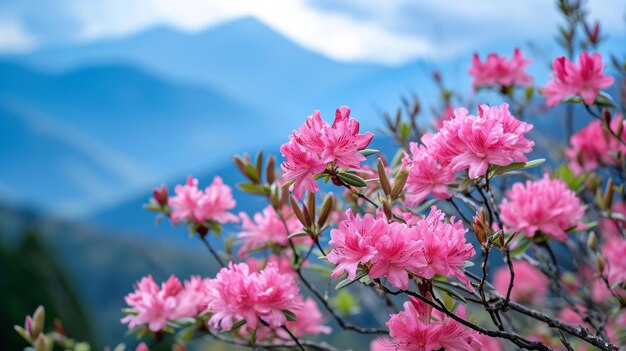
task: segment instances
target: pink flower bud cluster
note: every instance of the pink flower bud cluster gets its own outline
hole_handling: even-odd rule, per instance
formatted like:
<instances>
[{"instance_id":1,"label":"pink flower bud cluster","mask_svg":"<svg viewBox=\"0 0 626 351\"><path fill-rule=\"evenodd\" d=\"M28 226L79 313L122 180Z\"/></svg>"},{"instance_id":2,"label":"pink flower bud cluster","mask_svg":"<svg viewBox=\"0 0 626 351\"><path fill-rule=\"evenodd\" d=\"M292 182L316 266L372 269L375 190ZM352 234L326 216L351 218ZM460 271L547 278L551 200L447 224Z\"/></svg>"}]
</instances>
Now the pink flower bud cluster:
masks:
<instances>
[{"instance_id":1,"label":"pink flower bud cluster","mask_svg":"<svg viewBox=\"0 0 626 351\"><path fill-rule=\"evenodd\" d=\"M519 182L514 184L511 189L505 193L506 197L500 205L502 219L507 232L522 232L529 237L533 237L541 233L549 237L563 242L567 240L567 229L582 229L587 228L582 221L585 213L585 208L574 192L568 188L564 182L558 179L551 179L546 173L540 181L528 181L524 184Z\"/></svg>"},{"instance_id":2,"label":"pink flower bud cluster","mask_svg":"<svg viewBox=\"0 0 626 351\"><path fill-rule=\"evenodd\" d=\"M374 135L371 133L359 134L360 125L356 120L350 117L350 109L345 105L336 110L335 121L330 125L321 119L320 111L316 110L297 131L293 131L289 141L281 146L280 151L285 158L281 165L284 172L283 178L284 182L294 181L290 188L298 199L302 198L304 191L316 192L320 189L314 179L314 175L321 173L330 165L342 168L360 168L360 163L366 159L358 151L367 148Z\"/></svg>"},{"instance_id":3,"label":"pink flower bud cluster","mask_svg":"<svg viewBox=\"0 0 626 351\"><path fill-rule=\"evenodd\" d=\"M433 206L428 217L406 217L407 223L389 222L380 214L375 217L369 214L363 216L355 215L349 209L346 214L347 219L339 223L339 227L331 231L330 245L334 248L327 256L328 260L336 265L330 277L337 278L347 272L349 279L355 279L359 268L367 272L369 277L375 279L384 277L396 288L407 289L410 278L432 279L435 275L454 276L469 286L469 282L463 273L463 267L466 261L474 256L475 252L471 244L467 243L464 235L467 231L460 221L455 222L453 217L449 223L444 222L444 214Z\"/></svg>"},{"instance_id":4,"label":"pink flower bud cluster","mask_svg":"<svg viewBox=\"0 0 626 351\"><path fill-rule=\"evenodd\" d=\"M252 218L242 211L240 214L242 231L236 236L244 241L239 253L241 257L245 256L251 251L259 247L270 244L274 244L285 247L288 246L288 235L302 231L303 226L290 208L285 207L281 210L285 219L285 224L281 219L272 206L267 206L262 212L254 214ZM296 244L303 243L308 243L311 241L309 237L297 237L291 240Z\"/></svg>"},{"instance_id":5,"label":"pink flower bud cluster","mask_svg":"<svg viewBox=\"0 0 626 351\"><path fill-rule=\"evenodd\" d=\"M187 220L196 223L203 223L207 221L214 221L221 224L238 221L238 217L228 211L235 207L236 203L232 195L232 190L229 186L224 184L220 176L216 176L211 185L204 190L198 189L198 180L189 176L186 184L175 186L175 196L169 198L168 204L171 208L171 218L173 222L178 222Z\"/></svg>"},{"instance_id":6,"label":"pink flower bud cluster","mask_svg":"<svg viewBox=\"0 0 626 351\"><path fill-rule=\"evenodd\" d=\"M445 350L468 351L481 350L482 345L478 338L480 334L443 314L434 310L429 304L410 296L410 300L404 303L404 310L396 314L391 315L390 320L386 323L389 329L391 338L384 337L376 339L371 346L371 351L416 351ZM458 306L454 314L465 320L466 314L464 306Z\"/></svg>"},{"instance_id":7,"label":"pink flower bud cluster","mask_svg":"<svg viewBox=\"0 0 626 351\"><path fill-rule=\"evenodd\" d=\"M195 275L183 284L173 275L159 287L149 275L138 282L135 291L126 296L125 301L133 312L122 319L122 323L128 323L130 328L146 325L150 331L157 332L163 329L168 322L187 317L195 317L208 313L210 317L208 323L213 329L230 330L236 322L245 320L246 330L250 331L260 327L259 337L273 335L279 337L283 334L275 329L284 325L297 335L314 335L322 333L330 333L330 328L323 325L323 316L314 301L298 294L299 289L294 279L294 275L291 269L278 268L277 260L269 260L265 268L259 271L253 270L245 263L235 264L231 262L228 267L221 269L214 279L203 279ZM295 314L296 320L288 321L285 310Z\"/></svg>"},{"instance_id":8,"label":"pink flower bud cluster","mask_svg":"<svg viewBox=\"0 0 626 351\"><path fill-rule=\"evenodd\" d=\"M592 105L595 101L601 89L605 89L611 86L615 79L609 75L603 74L604 66L602 56L597 53L590 54L583 50L578 59L578 65L564 57L559 57L553 61L553 74L549 81L541 91L542 95L547 98L546 106L553 107L567 97L573 95L581 97L585 104Z\"/></svg>"},{"instance_id":9,"label":"pink flower bud cluster","mask_svg":"<svg viewBox=\"0 0 626 351\"><path fill-rule=\"evenodd\" d=\"M468 71L470 75L474 77L472 85L475 88L483 86L499 85L507 87L514 86L526 86L532 84L532 77L523 71L532 61L525 58L519 49L520 48L516 48L510 61L506 56L500 56L494 53L489 54L484 62L481 61L477 53L473 55L472 64Z\"/></svg>"},{"instance_id":10,"label":"pink flower bud cluster","mask_svg":"<svg viewBox=\"0 0 626 351\"><path fill-rule=\"evenodd\" d=\"M570 138L570 146L564 150L571 169L577 174L583 171L592 171L602 165L611 165L617 162L615 155L620 151L626 155L626 147L621 143L604 128L601 121L597 120L592 120L588 125L581 129ZM626 122L622 120L622 115L618 114L611 120L610 124L613 131L618 131L620 128L619 124L623 124L621 138L626 140Z\"/></svg>"},{"instance_id":11,"label":"pink flower bud cluster","mask_svg":"<svg viewBox=\"0 0 626 351\"><path fill-rule=\"evenodd\" d=\"M167 325L168 321L173 321L182 318L195 316L206 307L208 301L208 297L205 292L204 285L207 281L197 277L192 277L190 281L185 281L184 285L173 275L159 287L150 275L141 279L137 284L135 291L126 296L125 300L128 305L134 312L123 318L121 322L129 324L129 328L133 328L140 325L147 325L150 331L156 332L162 329Z\"/></svg>"}]
</instances>

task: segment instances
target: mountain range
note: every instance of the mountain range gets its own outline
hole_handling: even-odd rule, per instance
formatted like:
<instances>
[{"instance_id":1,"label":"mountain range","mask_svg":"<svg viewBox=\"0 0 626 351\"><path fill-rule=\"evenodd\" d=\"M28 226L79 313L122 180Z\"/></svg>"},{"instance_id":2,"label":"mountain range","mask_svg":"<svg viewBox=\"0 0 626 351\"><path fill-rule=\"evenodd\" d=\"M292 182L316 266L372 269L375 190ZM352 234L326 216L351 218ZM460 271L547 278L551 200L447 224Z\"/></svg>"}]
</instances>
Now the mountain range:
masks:
<instances>
[{"instance_id":1,"label":"mountain range","mask_svg":"<svg viewBox=\"0 0 626 351\"><path fill-rule=\"evenodd\" d=\"M321 109L326 119L332 118L335 108L343 104L351 106L365 128L372 129L380 123L379 112L395 108L400 95L416 89L424 68L419 62L401 67L389 67L366 63L338 62L298 46L254 18L244 18L195 33L187 33L166 27L157 27L130 37L41 49L30 53L0 55L0 148L0 163L7 166L0 169L0 196L11 202L64 216L80 218L144 192L157 183L180 178L190 172L208 172L227 161L232 154L264 148L276 153L281 142L315 109Z\"/></svg>"}]
</instances>

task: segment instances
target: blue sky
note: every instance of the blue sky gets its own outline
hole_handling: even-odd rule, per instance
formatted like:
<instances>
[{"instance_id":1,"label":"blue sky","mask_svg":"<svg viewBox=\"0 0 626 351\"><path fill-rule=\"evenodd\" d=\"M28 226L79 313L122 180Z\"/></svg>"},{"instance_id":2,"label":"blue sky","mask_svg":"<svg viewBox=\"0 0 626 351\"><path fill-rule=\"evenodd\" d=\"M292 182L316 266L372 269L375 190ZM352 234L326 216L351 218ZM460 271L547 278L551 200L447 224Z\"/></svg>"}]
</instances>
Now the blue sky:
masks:
<instances>
[{"instance_id":1,"label":"blue sky","mask_svg":"<svg viewBox=\"0 0 626 351\"><path fill-rule=\"evenodd\" d=\"M423 0L397 0L375 1L347 0L340 1L284 0L261 1L239 0L88 0L0 0L0 51L29 51L41 47L130 35L156 25L165 24L187 31L198 31L235 18L253 16L305 47L335 59L347 61L367 61L388 64L400 64L419 58L447 58L466 52L486 42L513 41L536 41L554 36L556 29L554 25L559 19L554 2L543 0L509 1L489 0L462 1L450 0L427 1ZM592 18L602 18L605 32L609 34L625 34L626 2L617 0L591 0L589 4Z\"/></svg>"}]
</instances>

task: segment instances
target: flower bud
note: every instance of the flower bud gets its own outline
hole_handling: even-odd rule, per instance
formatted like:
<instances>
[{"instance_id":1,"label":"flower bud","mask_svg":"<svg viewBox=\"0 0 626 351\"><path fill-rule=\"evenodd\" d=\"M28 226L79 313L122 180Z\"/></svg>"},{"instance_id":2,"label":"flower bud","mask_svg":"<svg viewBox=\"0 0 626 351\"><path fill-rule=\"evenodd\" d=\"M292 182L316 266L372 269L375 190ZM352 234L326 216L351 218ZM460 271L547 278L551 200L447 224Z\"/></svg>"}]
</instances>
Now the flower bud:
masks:
<instances>
[{"instance_id":1,"label":"flower bud","mask_svg":"<svg viewBox=\"0 0 626 351\"><path fill-rule=\"evenodd\" d=\"M613 182L612 178L608 178L607 184L605 189L605 193L603 199L603 208L609 210L612 206L614 191Z\"/></svg>"},{"instance_id":2,"label":"flower bud","mask_svg":"<svg viewBox=\"0 0 626 351\"><path fill-rule=\"evenodd\" d=\"M334 206L334 198L332 193L328 193L325 197L323 201L319 216L317 223L320 228L324 226Z\"/></svg>"},{"instance_id":3,"label":"flower bud","mask_svg":"<svg viewBox=\"0 0 626 351\"><path fill-rule=\"evenodd\" d=\"M33 338L37 338L43 331L45 323L45 310L43 306L39 306L33 315L32 322L31 333L31 337Z\"/></svg>"},{"instance_id":4,"label":"flower bud","mask_svg":"<svg viewBox=\"0 0 626 351\"><path fill-rule=\"evenodd\" d=\"M293 195L292 195L290 199L291 200L290 202L294 213L298 219L301 223L302 224L307 227L305 218L303 213L299 206L298 202L297 201Z\"/></svg>"},{"instance_id":5,"label":"flower bud","mask_svg":"<svg viewBox=\"0 0 626 351\"><path fill-rule=\"evenodd\" d=\"M390 185L388 177L387 178L385 167L383 162L381 158L378 158L377 163L377 168L379 179L380 184L383 191L385 195L389 196L391 193L391 185Z\"/></svg>"},{"instance_id":6,"label":"flower bud","mask_svg":"<svg viewBox=\"0 0 626 351\"><path fill-rule=\"evenodd\" d=\"M598 271L598 272L602 274L604 271L605 264L604 263L604 259L603 257L599 252L596 256L596 267Z\"/></svg>"},{"instance_id":7,"label":"flower bud","mask_svg":"<svg viewBox=\"0 0 626 351\"><path fill-rule=\"evenodd\" d=\"M473 226L476 237L480 244L483 245L485 244L487 237L486 224L483 218L484 209L481 208L481 212L476 214L473 219Z\"/></svg>"},{"instance_id":8,"label":"flower bud","mask_svg":"<svg viewBox=\"0 0 626 351\"><path fill-rule=\"evenodd\" d=\"M394 182L392 190L390 196L392 201L397 199L399 197L402 190L407 181L410 169L409 165L402 167L394 179Z\"/></svg>"},{"instance_id":9,"label":"flower bud","mask_svg":"<svg viewBox=\"0 0 626 351\"><path fill-rule=\"evenodd\" d=\"M308 192L307 197L307 206L308 214L311 220L312 224L315 220L316 212L315 214L316 204L315 193L313 192Z\"/></svg>"},{"instance_id":10,"label":"flower bud","mask_svg":"<svg viewBox=\"0 0 626 351\"><path fill-rule=\"evenodd\" d=\"M276 179L275 166L275 157L271 154L268 158L266 166L266 177L267 181L270 185L274 183Z\"/></svg>"},{"instance_id":11,"label":"flower bud","mask_svg":"<svg viewBox=\"0 0 626 351\"><path fill-rule=\"evenodd\" d=\"M393 218L393 213L391 207L391 206L387 200L383 198L382 203L383 207L383 211L388 220L392 220Z\"/></svg>"},{"instance_id":12,"label":"flower bud","mask_svg":"<svg viewBox=\"0 0 626 351\"><path fill-rule=\"evenodd\" d=\"M590 250L595 252L597 249L597 239L595 234L596 233L592 231L588 236L587 245L589 249Z\"/></svg>"},{"instance_id":13,"label":"flower bud","mask_svg":"<svg viewBox=\"0 0 626 351\"><path fill-rule=\"evenodd\" d=\"M167 206L169 197L168 190L165 184L162 184L160 188L154 188L153 191L153 197L156 202L161 206Z\"/></svg>"}]
</instances>

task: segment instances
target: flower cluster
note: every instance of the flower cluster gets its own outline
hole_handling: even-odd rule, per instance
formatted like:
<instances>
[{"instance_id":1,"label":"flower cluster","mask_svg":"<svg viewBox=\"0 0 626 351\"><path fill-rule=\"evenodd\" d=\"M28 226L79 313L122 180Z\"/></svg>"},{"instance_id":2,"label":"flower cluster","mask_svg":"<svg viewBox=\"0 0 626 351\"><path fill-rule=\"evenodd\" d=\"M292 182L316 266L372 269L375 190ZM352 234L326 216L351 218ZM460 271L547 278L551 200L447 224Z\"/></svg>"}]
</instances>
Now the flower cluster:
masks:
<instances>
[{"instance_id":1,"label":"flower cluster","mask_svg":"<svg viewBox=\"0 0 626 351\"><path fill-rule=\"evenodd\" d=\"M444 276L454 276L462 282L468 283L462 269L466 261L475 254L473 247L467 243L464 236L466 232L460 221L455 222L453 217L450 223L444 223L444 214L433 206L428 217L407 217L407 223L389 222L381 215L375 217L368 213L362 217L353 215L350 209L346 212L347 219L339 223L339 227L331 231L330 245L334 248L327 256L328 260L336 265L330 277L337 278L347 271L349 279L354 279L359 268L366 268L370 278L374 279L384 277L394 286L401 289L407 289L410 276L432 279L436 274Z\"/></svg>"},{"instance_id":2,"label":"flower cluster","mask_svg":"<svg viewBox=\"0 0 626 351\"><path fill-rule=\"evenodd\" d=\"M234 208L236 203L232 196L232 190L229 186L224 184L222 180L219 176L215 177L211 185L207 187L204 191L198 188L198 180L189 175L186 185L176 185L175 190L176 196L169 198L168 204L171 208L171 218L173 222L188 221L200 224L209 221L214 221L221 224L238 221L238 217L227 211Z\"/></svg>"},{"instance_id":3,"label":"flower cluster","mask_svg":"<svg viewBox=\"0 0 626 351\"><path fill-rule=\"evenodd\" d=\"M404 310L396 314L392 314L387 324L390 332L390 338L383 337L375 340L372 345L372 351L422 351L441 350L472 351L481 349L481 344L478 338L478 333L449 318L444 313L433 312L431 306L414 297L410 297L410 300L404 303ZM458 306L455 314L462 318L466 317L464 306Z\"/></svg>"},{"instance_id":4,"label":"flower cluster","mask_svg":"<svg viewBox=\"0 0 626 351\"><path fill-rule=\"evenodd\" d=\"M516 48L510 60L503 56L500 56L494 53L489 54L484 62L481 61L477 53L473 55L472 64L468 71L474 78L472 85L475 88L483 86L499 85L507 87L514 86L526 86L532 84L532 77L523 71L532 61L526 59L518 48Z\"/></svg>"},{"instance_id":5,"label":"flower cluster","mask_svg":"<svg viewBox=\"0 0 626 351\"><path fill-rule=\"evenodd\" d=\"M583 50L578 59L578 65L564 57L559 57L553 61L553 75L547 84L541 91L542 95L548 99L546 103L550 108L556 105L565 98L572 95L580 96L586 105L592 105L596 99L601 89L605 89L611 86L615 79L609 75L603 74L604 66L602 56L597 53L590 54Z\"/></svg>"},{"instance_id":6,"label":"flower cluster","mask_svg":"<svg viewBox=\"0 0 626 351\"><path fill-rule=\"evenodd\" d=\"M301 231L303 227L296 216L292 215L292 210L284 206L282 211L285 217L285 224L281 219L274 208L270 205L265 208L262 212L254 214L253 219L243 212L240 213L241 223L243 230L238 234L238 238L243 239L244 243L239 252L240 256L246 256L250 250L272 243L283 247L288 245L288 235L294 233ZM293 239L297 243L304 241L308 242L311 240L307 237L299 237Z\"/></svg>"},{"instance_id":7,"label":"flower cluster","mask_svg":"<svg viewBox=\"0 0 626 351\"><path fill-rule=\"evenodd\" d=\"M150 331L156 332L162 329L166 326L168 321L173 321L180 318L195 316L207 306L208 298L204 291L204 284L207 283L198 277L194 277L189 281L185 281L184 288L179 279L172 275L166 282L162 283L160 289L151 276L144 277L137 284L135 291L129 294L125 297L125 301L134 312L123 318L121 322L129 324L129 328L133 328L140 325L147 325Z\"/></svg>"},{"instance_id":8,"label":"flower cluster","mask_svg":"<svg viewBox=\"0 0 626 351\"><path fill-rule=\"evenodd\" d=\"M294 181L290 188L299 200L305 191L317 192L320 188L315 181L314 175L321 173L329 166L344 168L360 168L360 163L365 160L364 156L357 152L367 147L373 137L372 133L359 134L359 122L350 117L350 109L345 105L336 110L335 121L330 125L321 119L320 111L316 110L297 131L293 131L289 141L281 146L280 151L285 158L281 166L284 171L283 182Z\"/></svg>"},{"instance_id":9,"label":"flower cluster","mask_svg":"<svg viewBox=\"0 0 626 351\"><path fill-rule=\"evenodd\" d=\"M443 167L449 167L450 172L456 172L468 169L470 178L477 178L486 174L490 164L502 166L508 165L514 162L528 161L524 154L532 150L534 143L524 137L524 134L532 129L532 125L518 120L509 113L508 104L504 103L499 106L492 107L485 105L479 106L477 116L469 115L467 110L463 108L455 109L455 118L445 122L440 130L433 135L425 135L422 139L429 152L439 163Z\"/></svg>"},{"instance_id":10,"label":"flower cluster","mask_svg":"<svg viewBox=\"0 0 626 351\"><path fill-rule=\"evenodd\" d=\"M406 194L405 199L407 204L411 206L419 205L423 201L432 193L433 197L440 199L446 199L451 197L447 185L454 182L454 173L450 171L450 168L441 166L425 146L414 143L410 143L410 150L412 155L410 158L406 153L403 159L403 165L411 165L410 172L405 186Z\"/></svg>"},{"instance_id":11,"label":"flower cluster","mask_svg":"<svg viewBox=\"0 0 626 351\"><path fill-rule=\"evenodd\" d=\"M593 171L601 165L606 165L615 164L616 160L614 156L618 151L626 154L626 147L607 131L599 120L592 120L588 125L581 129L574 135L570 139L570 146L565 149L565 154L569 162L570 168L576 173L583 171ZM625 126L626 121L622 121L622 117L620 113L611 120L610 125L613 131L623 129L621 138L626 140L626 130L619 127L620 123Z\"/></svg>"},{"instance_id":12,"label":"flower cluster","mask_svg":"<svg viewBox=\"0 0 626 351\"><path fill-rule=\"evenodd\" d=\"M227 268L222 268L214 279L209 280L206 285L209 298L207 311L213 313L209 321L209 325L217 329L230 330L235 322L245 319L247 327L255 329L261 319L274 329L283 325L287 320L284 310L290 311L300 308L297 298L299 289L293 278L290 274L282 274L274 263L270 263L260 272L251 271L246 263L235 264L231 262Z\"/></svg>"},{"instance_id":13,"label":"flower cluster","mask_svg":"<svg viewBox=\"0 0 626 351\"><path fill-rule=\"evenodd\" d=\"M506 197L500 205L502 218L506 231L522 232L529 237L533 237L540 233L544 234L556 240L566 242L568 229L585 229L582 220L586 210L576 195L564 182L558 179L551 180L547 173L540 181L527 181L525 185L519 182L514 184L511 189L506 192Z\"/></svg>"},{"instance_id":14,"label":"flower cluster","mask_svg":"<svg viewBox=\"0 0 626 351\"><path fill-rule=\"evenodd\" d=\"M515 274L513 288L512 287L510 298L518 302L527 303L539 304L543 302L548 294L549 280L540 270L526 261L517 260L513 262L513 269ZM493 285L501 294L506 295L508 290L511 277L507 266L498 268L494 275Z\"/></svg>"}]
</instances>

